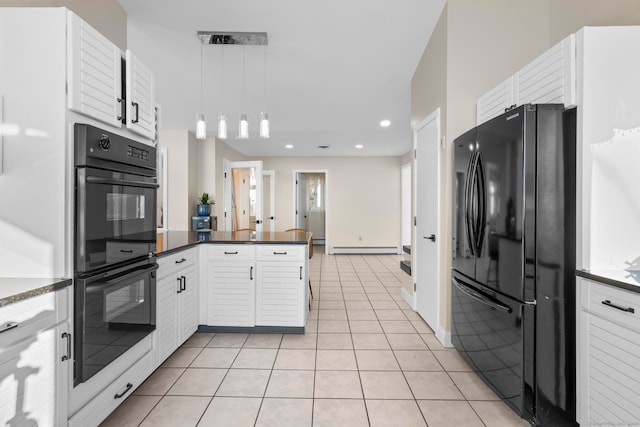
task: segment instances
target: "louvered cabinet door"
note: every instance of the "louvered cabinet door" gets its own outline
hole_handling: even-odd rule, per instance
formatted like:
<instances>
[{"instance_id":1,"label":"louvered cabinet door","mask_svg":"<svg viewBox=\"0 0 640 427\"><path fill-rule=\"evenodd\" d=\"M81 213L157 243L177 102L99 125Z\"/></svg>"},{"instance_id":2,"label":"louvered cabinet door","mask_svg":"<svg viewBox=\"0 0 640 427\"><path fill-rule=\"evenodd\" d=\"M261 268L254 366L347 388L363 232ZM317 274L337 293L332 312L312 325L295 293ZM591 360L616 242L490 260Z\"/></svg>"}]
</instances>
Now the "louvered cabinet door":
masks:
<instances>
[{"instance_id":1,"label":"louvered cabinet door","mask_svg":"<svg viewBox=\"0 0 640 427\"><path fill-rule=\"evenodd\" d=\"M128 129L148 139L155 140L155 120L154 79L153 74L150 69L146 66L128 49L126 52L126 102L127 106L126 125Z\"/></svg>"},{"instance_id":2,"label":"louvered cabinet door","mask_svg":"<svg viewBox=\"0 0 640 427\"><path fill-rule=\"evenodd\" d=\"M514 104L513 76L507 79L482 96L477 101L477 125L478 125L502 114L510 107Z\"/></svg>"},{"instance_id":3,"label":"louvered cabinet door","mask_svg":"<svg viewBox=\"0 0 640 427\"><path fill-rule=\"evenodd\" d=\"M68 54L67 81L68 91L67 100L68 108L72 110L113 126L120 127L121 123L123 108L121 96L121 51L110 41L72 12L68 12L67 19L67 48Z\"/></svg>"},{"instance_id":4,"label":"louvered cabinet door","mask_svg":"<svg viewBox=\"0 0 640 427\"><path fill-rule=\"evenodd\" d=\"M576 104L576 60L575 35L570 35L517 72L514 77L515 101L516 105L546 103L560 103L568 107Z\"/></svg>"}]
</instances>

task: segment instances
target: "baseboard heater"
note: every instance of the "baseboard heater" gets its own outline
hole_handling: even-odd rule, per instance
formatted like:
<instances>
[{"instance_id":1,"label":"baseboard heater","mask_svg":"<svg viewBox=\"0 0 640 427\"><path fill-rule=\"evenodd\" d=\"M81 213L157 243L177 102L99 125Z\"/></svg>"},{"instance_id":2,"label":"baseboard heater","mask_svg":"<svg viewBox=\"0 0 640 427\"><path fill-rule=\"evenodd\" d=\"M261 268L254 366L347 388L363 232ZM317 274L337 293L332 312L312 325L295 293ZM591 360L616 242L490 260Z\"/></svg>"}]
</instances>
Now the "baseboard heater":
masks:
<instances>
[{"instance_id":1,"label":"baseboard heater","mask_svg":"<svg viewBox=\"0 0 640 427\"><path fill-rule=\"evenodd\" d=\"M330 253L335 255L344 254L355 254L359 255L370 254L401 254L401 248L396 246L387 246L365 247L339 246L335 246L331 248Z\"/></svg>"}]
</instances>

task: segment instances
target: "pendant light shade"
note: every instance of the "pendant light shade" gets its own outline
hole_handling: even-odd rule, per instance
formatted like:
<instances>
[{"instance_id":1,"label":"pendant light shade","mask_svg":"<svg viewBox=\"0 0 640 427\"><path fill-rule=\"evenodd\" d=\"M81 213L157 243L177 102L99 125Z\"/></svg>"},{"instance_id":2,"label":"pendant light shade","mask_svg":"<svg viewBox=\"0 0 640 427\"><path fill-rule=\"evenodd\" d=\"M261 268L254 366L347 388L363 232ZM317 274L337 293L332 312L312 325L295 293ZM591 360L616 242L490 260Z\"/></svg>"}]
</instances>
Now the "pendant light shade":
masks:
<instances>
[{"instance_id":1,"label":"pendant light shade","mask_svg":"<svg viewBox=\"0 0 640 427\"><path fill-rule=\"evenodd\" d=\"M202 140L206 139L206 123L204 114L200 113L196 115L196 138Z\"/></svg>"},{"instance_id":2,"label":"pendant light shade","mask_svg":"<svg viewBox=\"0 0 640 427\"><path fill-rule=\"evenodd\" d=\"M227 118L226 114L220 114L218 118L218 124L217 135L219 139L226 139L227 137Z\"/></svg>"},{"instance_id":3,"label":"pendant light shade","mask_svg":"<svg viewBox=\"0 0 640 427\"><path fill-rule=\"evenodd\" d=\"M259 129L260 130L259 134L260 138L265 138L263 139L269 138L270 134L270 127L269 123L268 114L263 112L261 114L260 126Z\"/></svg>"},{"instance_id":4,"label":"pendant light shade","mask_svg":"<svg viewBox=\"0 0 640 427\"><path fill-rule=\"evenodd\" d=\"M240 114L238 139L248 139L249 137L248 126L249 128L247 116L244 112Z\"/></svg>"}]
</instances>

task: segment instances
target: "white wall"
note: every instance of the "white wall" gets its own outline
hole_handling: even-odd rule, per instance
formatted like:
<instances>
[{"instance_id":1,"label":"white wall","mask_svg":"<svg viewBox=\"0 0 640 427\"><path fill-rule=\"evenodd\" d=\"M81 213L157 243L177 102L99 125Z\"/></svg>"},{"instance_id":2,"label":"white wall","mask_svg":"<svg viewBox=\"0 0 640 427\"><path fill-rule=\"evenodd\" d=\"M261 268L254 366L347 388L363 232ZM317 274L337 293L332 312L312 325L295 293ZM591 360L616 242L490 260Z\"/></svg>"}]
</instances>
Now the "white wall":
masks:
<instances>
[{"instance_id":1,"label":"white wall","mask_svg":"<svg viewBox=\"0 0 640 427\"><path fill-rule=\"evenodd\" d=\"M78 15L115 44L122 50L127 49L127 17L125 12L120 5L117 0L0 0L0 7L67 7Z\"/></svg>"},{"instance_id":2,"label":"white wall","mask_svg":"<svg viewBox=\"0 0 640 427\"><path fill-rule=\"evenodd\" d=\"M399 246L401 239L400 213L401 193L400 169L402 162L402 157L301 157L269 158L262 158L264 169L276 170L276 219L275 232L294 227L293 207L294 199L293 170L327 170L327 226L326 233L330 246Z\"/></svg>"}]
</instances>

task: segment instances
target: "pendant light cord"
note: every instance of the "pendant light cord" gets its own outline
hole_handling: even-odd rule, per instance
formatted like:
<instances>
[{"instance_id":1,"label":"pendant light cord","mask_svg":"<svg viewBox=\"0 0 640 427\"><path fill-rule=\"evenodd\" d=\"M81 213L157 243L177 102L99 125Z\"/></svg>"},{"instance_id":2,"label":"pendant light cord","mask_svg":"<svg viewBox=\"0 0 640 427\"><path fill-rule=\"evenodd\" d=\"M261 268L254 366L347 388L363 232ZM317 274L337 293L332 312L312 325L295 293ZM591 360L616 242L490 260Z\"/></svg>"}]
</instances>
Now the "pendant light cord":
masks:
<instances>
[{"instance_id":1,"label":"pendant light cord","mask_svg":"<svg viewBox=\"0 0 640 427\"><path fill-rule=\"evenodd\" d=\"M200 86L201 104L201 114L204 114L203 107L203 47L204 43L201 39L201 46L200 50L201 58L201 82Z\"/></svg>"}]
</instances>

